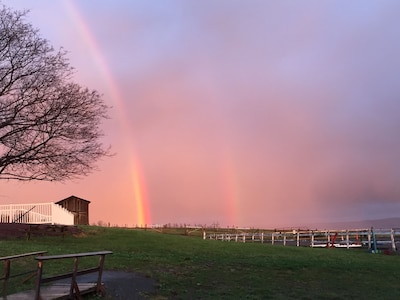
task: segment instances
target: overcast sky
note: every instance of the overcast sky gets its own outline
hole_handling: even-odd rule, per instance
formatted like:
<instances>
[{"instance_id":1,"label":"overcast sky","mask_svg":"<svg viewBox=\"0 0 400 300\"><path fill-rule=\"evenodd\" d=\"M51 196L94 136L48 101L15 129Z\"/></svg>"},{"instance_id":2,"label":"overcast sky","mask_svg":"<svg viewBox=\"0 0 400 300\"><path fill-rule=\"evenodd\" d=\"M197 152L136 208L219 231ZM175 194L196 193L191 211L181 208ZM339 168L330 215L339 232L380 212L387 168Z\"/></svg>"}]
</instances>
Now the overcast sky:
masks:
<instances>
[{"instance_id":1,"label":"overcast sky","mask_svg":"<svg viewBox=\"0 0 400 300\"><path fill-rule=\"evenodd\" d=\"M190 0L152 1L2 0L4 5L17 9L30 9L27 19L56 49L63 47L76 71L74 81L99 91L111 107L110 118L104 124L104 143L112 146L115 157L105 159L98 164L100 170L85 178L67 184L0 182L0 203L52 202L74 195L90 201L90 223L101 221L120 225L180 223L270 227L299 225L325 221L358 220L400 216L400 30L400 1L346 1Z\"/></svg>"}]
</instances>

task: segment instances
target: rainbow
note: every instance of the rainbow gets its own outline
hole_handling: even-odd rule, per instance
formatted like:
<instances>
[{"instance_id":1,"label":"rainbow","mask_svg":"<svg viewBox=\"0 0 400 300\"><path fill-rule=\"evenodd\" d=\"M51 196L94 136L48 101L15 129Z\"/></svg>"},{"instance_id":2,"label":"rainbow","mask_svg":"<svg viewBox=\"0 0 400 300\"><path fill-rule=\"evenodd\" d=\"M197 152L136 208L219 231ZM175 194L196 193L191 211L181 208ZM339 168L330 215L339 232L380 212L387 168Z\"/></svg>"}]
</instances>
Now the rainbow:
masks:
<instances>
[{"instance_id":1,"label":"rainbow","mask_svg":"<svg viewBox=\"0 0 400 300\"><path fill-rule=\"evenodd\" d=\"M231 151L225 150L222 156L220 168L222 192L223 196L223 201L225 209L227 220L227 226L235 226L239 225L238 215L240 199L240 193L238 181L236 174L236 169L233 162Z\"/></svg>"},{"instance_id":2,"label":"rainbow","mask_svg":"<svg viewBox=\"0 0 400 300\"><path fill-rule=\"evenodd\" d=\"M117 84L114 79L105 59L100 50L87 22L80 11L77 3L72 0L64 0L64 5L69 16L81 35L82 40L85 42L100 73L105 82L107 89L119 116L121 116L121 125L125 132L130 132L128 118L125 112L123 100ZM133 190L136 212L136 220L132 220L138 225L142 225L151 224L151 219L148 199L146 195L146 187L144 177L136 153L135 153L132 140L130 140L131 158L130 156L131 176L131 181L133 185Z\"/></svg>"},{"instance_id":3,"label":"rainbow","mask_svg":"<svg viewBox=\"0 0 400 300\"><path fill-rule=\"evenodd\" d=\"M151 220L149 207L147 199L148 199L146 192L143 173L140 168L140 165L134 156L131 162L132 166L131 168L132 170L132 180L133 186L134 196L136 203L136 210L137 214L136 221L137 225L142 226L147 224L151 224Z\"/></svg>"}]
</instances>

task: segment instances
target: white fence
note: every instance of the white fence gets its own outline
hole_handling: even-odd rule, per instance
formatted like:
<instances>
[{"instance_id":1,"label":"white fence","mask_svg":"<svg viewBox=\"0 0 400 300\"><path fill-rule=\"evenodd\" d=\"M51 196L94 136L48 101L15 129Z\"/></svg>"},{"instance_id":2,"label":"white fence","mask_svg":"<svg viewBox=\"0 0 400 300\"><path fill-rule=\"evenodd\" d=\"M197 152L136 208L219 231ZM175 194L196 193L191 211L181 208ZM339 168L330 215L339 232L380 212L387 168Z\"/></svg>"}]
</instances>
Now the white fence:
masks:
<instances>
[{"instance_id":1,"label":"white fence","mask_svg":"<svg viewBox=\"0 0 400 300\"><path fill-rule=\"evenodd\" d=\"M70 212L61 206L54 203L37 203L33 204L18 204L0 205L0 223L20 223L43 224L51 224L74 225L74 215Z\"/></svg>"},{"instance_id":2,"label":"white fence","mask_svg":"<svg viewBox=\"0 0 400 300\"><path fill-rule=\"evenodd\" d=\"M262 231L254 232L248 231L226 232L209 232L203 231L203 239L209 239L225 241L244 242L252 242L267 243L281 245L320 247L352 248L357 247L367 247L376 251L380 248L395 251L400 247L400 228L382 229L371 229L331 230L301 230L279 231Z\"/></svg>"}]
</instances>

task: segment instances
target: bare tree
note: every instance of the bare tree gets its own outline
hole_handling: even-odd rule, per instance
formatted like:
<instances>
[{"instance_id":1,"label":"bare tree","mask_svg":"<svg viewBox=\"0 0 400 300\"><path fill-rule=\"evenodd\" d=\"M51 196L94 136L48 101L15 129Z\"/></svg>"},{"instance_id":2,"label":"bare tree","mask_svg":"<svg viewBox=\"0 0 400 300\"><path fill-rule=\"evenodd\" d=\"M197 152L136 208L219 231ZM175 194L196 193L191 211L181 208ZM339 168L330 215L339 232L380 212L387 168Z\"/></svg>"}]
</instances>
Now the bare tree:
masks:
<instances>
[{"instance_id":1,"label":"bare tree","mask_svg":"<svg viewBox=\"0 0 400 300\"><path fill-rule=\"evenodd\" d=\"M65 50L54 51L47 41L39 36L38 31L24 20L26 12L12 11L5 7L0 8L0 179L33 180L61 181L85 175L93 170L95 162L100 158L109 154L109 150L102 145L99 140L104 135L100 127L100 122L107 117L107 107L98 92L89 90L71 81L73 71L68 62Z\"/></svg>"}]
</instances>

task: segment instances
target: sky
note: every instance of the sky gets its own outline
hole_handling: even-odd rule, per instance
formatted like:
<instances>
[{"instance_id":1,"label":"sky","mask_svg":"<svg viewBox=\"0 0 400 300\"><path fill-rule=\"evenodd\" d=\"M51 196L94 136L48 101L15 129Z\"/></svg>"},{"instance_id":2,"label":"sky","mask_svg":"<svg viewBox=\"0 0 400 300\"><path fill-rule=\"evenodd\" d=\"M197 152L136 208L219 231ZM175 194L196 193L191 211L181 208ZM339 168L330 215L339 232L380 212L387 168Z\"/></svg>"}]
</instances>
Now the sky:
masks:
<instances>
[{"instance_id":1,"label":"sky","mask_svg":"<svg viewBox=\"0 0 400 300\"><path fill-rule=\"evenodd\" d=\"M114 156L97 162L98 170L86 177L63 183L0 181L0 204L54 202L74 195L90 201L90 222L126 226L149 224L187 224L253 227L299 226L308 224L384 218L400 216L400 35L400 1L340 0L271 1L267 0L124 0L59 0L3 0L2 4L15 9L30 9L26 19L57 49L64 48L75 71L74 81L100 92L110 108L110 118L103 123L105 145L111 145Z\"/></svg>"}]
</instances>

